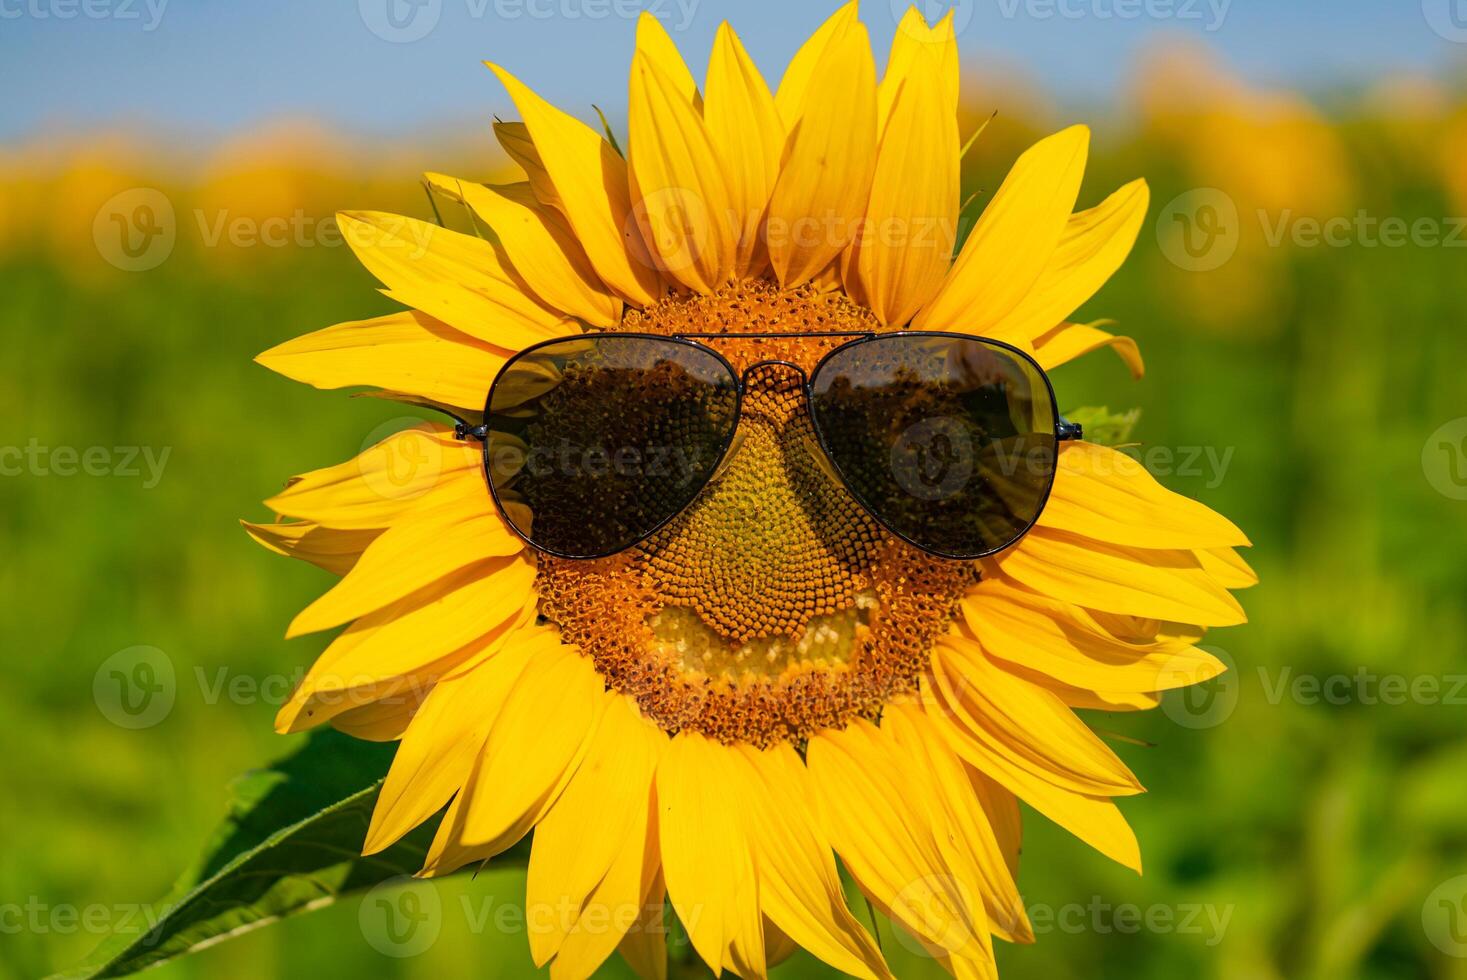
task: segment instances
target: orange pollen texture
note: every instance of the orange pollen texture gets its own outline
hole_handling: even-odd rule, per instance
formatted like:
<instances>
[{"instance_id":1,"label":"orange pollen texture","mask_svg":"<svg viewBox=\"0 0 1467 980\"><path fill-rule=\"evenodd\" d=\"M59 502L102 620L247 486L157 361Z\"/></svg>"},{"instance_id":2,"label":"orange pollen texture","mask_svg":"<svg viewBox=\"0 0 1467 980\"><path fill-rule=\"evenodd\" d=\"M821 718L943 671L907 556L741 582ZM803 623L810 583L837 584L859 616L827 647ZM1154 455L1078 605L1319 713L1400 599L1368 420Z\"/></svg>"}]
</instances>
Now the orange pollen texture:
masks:
<instances>
[{"instance_id":1,"label":"orange pollen texture","mask_svg":"<svg viewBox=\"0 0 1467 980\"><path fill-rule=\"evenodd\" d=\"M718 332L732 335L707 341L748 374L739 429L718 474L693 504L649 541L623 554L593 562L540 557L537 583L543 616L560 626L564 639L589 654L611 688L635 697L646 714L667 731L694 730L726 743L800 742L818 730L842 726L854 716L875 717L890 698L913 690L934 638L947 630L960 596L977 580L975 565L928 556L887 534L842 488L819 452L804 404L799 372L777 360L809 368L842 338L740 339L736 333L879 330L871 314L842 295L805 288L786 292L761 279L732 284L711 295L668 300L626 316L624 330L654 333Z\"/></svg>"}]
</instances>

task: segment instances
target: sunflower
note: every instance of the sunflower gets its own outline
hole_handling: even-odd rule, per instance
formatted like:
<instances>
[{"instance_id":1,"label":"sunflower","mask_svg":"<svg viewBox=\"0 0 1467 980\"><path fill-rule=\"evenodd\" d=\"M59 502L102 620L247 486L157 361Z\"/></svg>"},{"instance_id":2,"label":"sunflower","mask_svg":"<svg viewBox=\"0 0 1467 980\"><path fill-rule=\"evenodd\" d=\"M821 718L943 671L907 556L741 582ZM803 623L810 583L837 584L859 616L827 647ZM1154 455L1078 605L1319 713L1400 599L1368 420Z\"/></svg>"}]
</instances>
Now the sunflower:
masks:
<instances>
[{"instance_id":1,"label":"sunflower","mask_svg":"<svg viewBox=\"0 0 1467 980\"><path fill-rule=\"evenodd\" d=\"M1138 843L1113 800L1143 791L1135 776L1074 712L1155 708L1163 691L1206 680L1224 668L1195 645L1205 629L1245 620L1230 591L1255 580L1234 549L1248 541L1227 519L1159 485L1124 453L1084 442L1065 442L1047 508L1016 546L974 562L936 558L894 538L857 506L809 450L809 421L786 381L755 372L721 475L680 515L645 542L610 558L575 562L532 552L490 502L480 447L439 424L394 434L345 463L298 476L268 503L278 523L248 526L261 544L342 576L292 623L288 636L343 627L278 715L282 733L328 724L364 739L400 741L363 847L373 854L443 811L422 874L439 875L492 858L534 831L526 887L530 952L555 978L587 977L617 949L645 977L665 977L665 906L670 904L708 967L755 978L799 947L854 977L891 977L879 946L850 910L837 860L863 896L957 976L994 976L993 940L1033 941L1016 881L1021 800L1112 859L1140 871ZM836 12L798 52L773 95L730 27L719 28L702 91L655 18L642 17L632 61L626 157L606 135L548 104L503 68L492 65L524 121L495 123L497 137L526 180L495 186L429 174L434 194L471 214L476 234L382 213L343 213L340 226L361 261L405 311L330 327L266 351L262 364L318 388L361 387L472 418L499 366L529 344L579 331L729 333L728 356L806 364L829 344L794 335L740 355L737 333L944 329L1004 340L1049 368L1108 345L1141 374L1134 342L1066 319L1108 279L1130 250L1148 203L1140 180L1075 213L1089 133L1077 126L1044 139L1019 158L959 250L958 58L952 23L905 14L880 81L854 3Z\"/></svg>"}]
</instances>

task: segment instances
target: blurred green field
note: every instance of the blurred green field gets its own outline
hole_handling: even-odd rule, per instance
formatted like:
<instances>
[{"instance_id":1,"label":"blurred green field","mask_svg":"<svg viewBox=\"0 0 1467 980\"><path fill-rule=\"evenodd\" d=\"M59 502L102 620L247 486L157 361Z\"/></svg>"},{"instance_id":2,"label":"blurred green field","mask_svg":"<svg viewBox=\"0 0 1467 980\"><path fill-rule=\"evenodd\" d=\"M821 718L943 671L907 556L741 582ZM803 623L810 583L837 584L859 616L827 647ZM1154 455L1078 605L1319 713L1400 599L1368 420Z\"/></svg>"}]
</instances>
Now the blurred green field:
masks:
<instances>
[{"instance_id":1,"label":"blurred green field","mask_svg":"<svg viewBox=\"0 0 1467 980\"><path fill-rule=\"evenodd\" d=\"M1142 840L1148 871L1138 879L1029 813L1021 885L1040 932L1037 946L1000 948L1004 978L1467 979L1467 885L1437 889L1467 871L1467 683L1467 503L1435 488L1454 487L1449 450L1427 443L1439 427L1467 415L1467 250L1437 245L1259 243L1259 183L1248 174L1205 170L1163 132L1121 132L1099 141L1082 200L1087 205L1133 175L1152 179L1153 211L1131 261L1083 314L1111 317L1140 342L1149 373L1139 384L1105 351L1055 374L1066 406L1141 407L1140 450L1163 482L1220 510L1249 532L1262 585L1242 595L1251 623L1208 637L1236 666L1207 702L1168 703L1168 712L1094 717L1151 792L1122 804ZM131 274L105 265L89 238L95 204L68 202L71 248L13 238L0 263L0 330L7 356L0 378L0 445L41 450L143 447L165 463L160 474L63 475L61 458L0 479L0 715L5 722L5 792L0 795L0 976L38 977L79 960L136 904L162 895L222 814L228 780L294 745L270 730L275 707L326 640L281 640L286 622L328 583L324 572L266 554L237 527L287 476L346 458L416 413L386 402L307 390L251 364L252 355L294 334L391 309L343 247L292 247L217 255L189 231L185 194L177 248L160 266ZM511 871L441 884L443 932L427 952L406 959L381 955L362 933L355 902L295 919L165 967L159 978L535 976L522 928L492 912L522 902L523 883ZM1356 118L1330 125L1348 180L1342 197L1314 204L1316 213L1443 222L1463 207L1397 135ZM1199 186L1221 189L1252 228L1232 259L1210 272L1178 268L1155 226L1167 203ZM160 649L175 669L176 698L165 718L135 731L111 722L93 688L107 658L137 645ZM1027 130L1000 124L972 151L965 186L992 190ZM886 931L882 939L901 978L943 973ZM775 972L784 978L830 975L803 954ZM341 191L312 213L383 203ZM1394 705L1392 676L1417 691Z\"/></svg>"}]
</instances>

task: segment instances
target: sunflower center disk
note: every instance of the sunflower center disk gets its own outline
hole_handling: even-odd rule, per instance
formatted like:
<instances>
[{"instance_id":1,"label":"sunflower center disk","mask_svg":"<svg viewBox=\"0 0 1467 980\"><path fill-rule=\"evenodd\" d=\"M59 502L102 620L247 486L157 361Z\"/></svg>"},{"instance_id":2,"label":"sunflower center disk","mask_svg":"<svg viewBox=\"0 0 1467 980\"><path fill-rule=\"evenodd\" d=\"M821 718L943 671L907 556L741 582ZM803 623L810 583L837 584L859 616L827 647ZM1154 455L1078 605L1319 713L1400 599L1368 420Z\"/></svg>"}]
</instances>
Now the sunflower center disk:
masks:
<instances>
[{"instance_id":1,"label":"sunflower center disk","mask_svg":"<svg viewBox=\"0 0 1467 980\"><path fill-rule=\"evenodd\" d=\"M650 622L658 639L687 659L686 667L711 671L771 673L783 670L800 651L819 649L827 659L844 660L854 637L859 598L871 596L867 576L880 536L876 524L820 469L814 435L800 405L802 389L795 371L768 364L750 372L742 420L722 474L685 515L644 549L644 568L670 606ZM697 613L693 619L678 612L684 609ZM846 640L836 644L832 629Z\"/></svg>"},{"instance_id":2,"label":"sunflower center disk","mask_svg":"<svg viewBox=\"0 0 1467 980\"><path fill-rule=\"evenodd\" d=\"M839 340L815 337L777 340L731 339L709 341L748 375L740 425L719 474L690 507L649 541L625 554L593 562L540 558L541 612L592 658L610 686L636 698L646 714L670 732L688 728L726 742L799 741L818 729L840 726L855 715L873 716L890 697L910 690L935 636L946 630L958 598L976 577L971 564L930 557L889 536L842 488L820 452L804 404L800 373L777 359L808 369ZM868 313L837 294L778 290L764 282L744 282L693 300L670 300L628 318L625 329L651 332L876 330Z\"/></svg>"}]
</instances>

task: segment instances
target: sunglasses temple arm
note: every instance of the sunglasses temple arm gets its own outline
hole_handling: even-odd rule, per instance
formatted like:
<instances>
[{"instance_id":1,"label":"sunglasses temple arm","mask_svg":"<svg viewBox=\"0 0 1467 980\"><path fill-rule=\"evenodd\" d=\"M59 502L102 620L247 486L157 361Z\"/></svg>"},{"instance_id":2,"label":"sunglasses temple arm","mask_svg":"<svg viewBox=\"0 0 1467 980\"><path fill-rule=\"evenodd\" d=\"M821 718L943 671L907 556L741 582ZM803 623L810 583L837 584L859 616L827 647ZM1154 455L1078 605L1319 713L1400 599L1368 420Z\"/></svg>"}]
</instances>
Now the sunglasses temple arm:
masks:
<instances>
[{"instance_id":1,"label":"sunglasses temple arm","mask_svg":"<svg viewBox=\"0 0 1467 980\"><path fill-rule=\"evenodd\" d=\"M1083 426L1079 423L1070 421L1060 416L1056 425L1056 436L1059 441L1077 441L1083 439Z\"/></svg>"}]
</instances>

